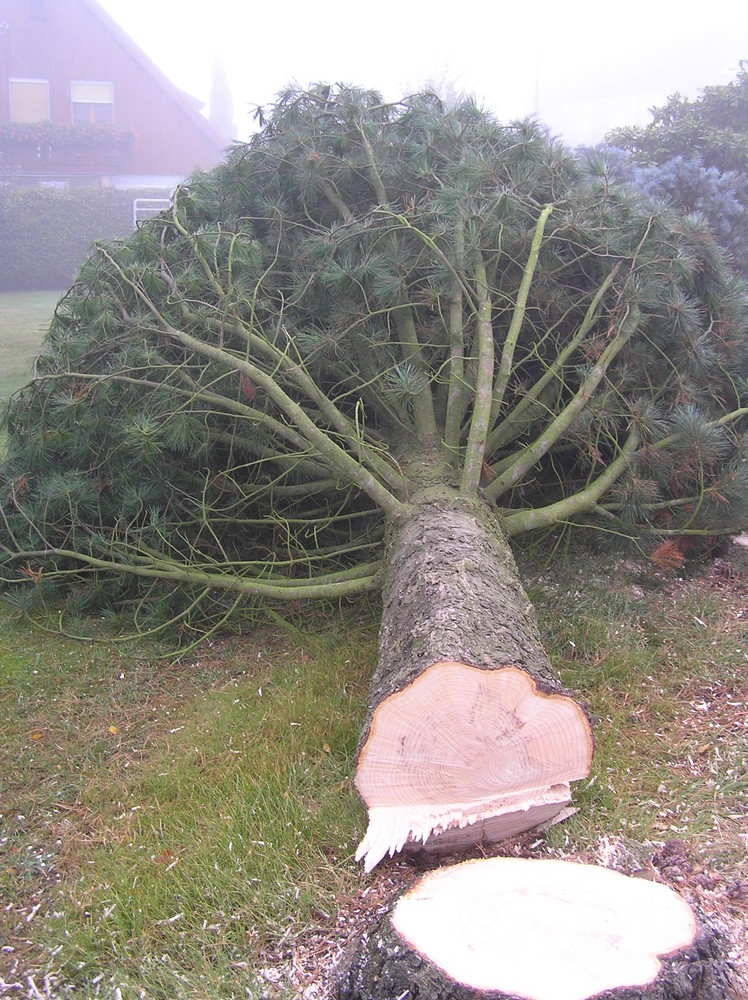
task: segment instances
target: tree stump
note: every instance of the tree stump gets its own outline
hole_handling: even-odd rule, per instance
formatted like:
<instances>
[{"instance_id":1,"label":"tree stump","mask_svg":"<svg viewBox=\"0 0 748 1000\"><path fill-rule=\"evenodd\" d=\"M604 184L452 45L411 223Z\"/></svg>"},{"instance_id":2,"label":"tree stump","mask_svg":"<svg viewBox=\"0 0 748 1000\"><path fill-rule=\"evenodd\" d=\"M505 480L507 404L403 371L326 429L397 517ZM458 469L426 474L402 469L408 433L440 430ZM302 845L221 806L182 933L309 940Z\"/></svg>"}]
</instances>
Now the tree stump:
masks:
<instances>
[{"instance_id":1,"label":"tree stump","mask_svg":"<svg viewBox=\"0 0 748 1000\"><path fill-rule=\"evenodd\" d=\"M728 540L726 552L724 558L734 575L748 580L748 533L744 533L733 537Z\"/></svg>"},{"instance_id":2,"label":"tree stump","mask_svg":"<svg viewBox=\"0 0 748 1000\"><path fill-rule=\"evenodd\" d=\"M356 855L369 871L386 855L410 846L445 852L515 836L550 819L570 802L570 782L588 775L593 747L589 723L583 708L562 689L542 645L531 604L523 588L511 550L498 520L483 504L471 502L444 488L418 495L388 534L378 666L370 687L369 712L354 782L368 809L369 827Z\"/></svg>"},{"instance_id":3,"label":"tree stump","mask_svg":"<svg viewBox=\"0 0 748 1000\"><path fill-rule=\"evenodd\" d=\"M468 862L430 872L397 900L377 926L363 936L338 985L337 1000L579 1000L726 1000L730 997L729 970L718 931L696 917L686 901L667 886L595 866L563 861L496 858Z\"/></svg>"}]
</instances>

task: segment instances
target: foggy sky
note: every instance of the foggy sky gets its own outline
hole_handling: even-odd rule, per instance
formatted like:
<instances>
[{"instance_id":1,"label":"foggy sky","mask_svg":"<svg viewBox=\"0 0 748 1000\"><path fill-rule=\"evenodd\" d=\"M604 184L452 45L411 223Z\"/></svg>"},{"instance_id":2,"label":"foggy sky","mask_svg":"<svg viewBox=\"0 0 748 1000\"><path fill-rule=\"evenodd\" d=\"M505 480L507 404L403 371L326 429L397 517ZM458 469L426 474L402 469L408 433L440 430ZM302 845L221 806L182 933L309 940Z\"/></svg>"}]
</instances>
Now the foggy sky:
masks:
<instances>
[{"instance_id":1,"label":"foggy sky","mask_svg":"<svg viewBox=\"0 0 748 1000\"><path fill-rule=\"evenodd\" d=\"M423 86L427 80L441 80L472 94L504 120L533 114L572 144L597 142L612 127L649 122L648 108L664 102L674 91L694 98L705 85L726 83L735 78L740 58L748 59L748 4L730 0L696 3L691 0L634 0L612 6L593 0L456 3L438 13L433 3L383 0L367 5L331 0L317 4L292 0L273 5L247 0L213 0L208 4L186 4L181 0L98 0L127 33L175 84L208 104L214 57L220 56L234 96L234 121L241 139L252 130L251 111L257 104L268 105L287 83L344 82L378 89L386 99L396 99Z\"/></svg>"}]
</instances>

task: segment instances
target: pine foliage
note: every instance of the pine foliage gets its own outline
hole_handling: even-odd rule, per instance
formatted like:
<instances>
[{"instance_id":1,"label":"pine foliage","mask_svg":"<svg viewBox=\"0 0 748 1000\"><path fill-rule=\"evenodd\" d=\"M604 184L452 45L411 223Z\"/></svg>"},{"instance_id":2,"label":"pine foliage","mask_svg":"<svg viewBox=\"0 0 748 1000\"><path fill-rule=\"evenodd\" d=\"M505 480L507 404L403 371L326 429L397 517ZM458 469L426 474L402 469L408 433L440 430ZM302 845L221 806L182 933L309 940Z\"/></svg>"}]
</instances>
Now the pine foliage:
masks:
<instances>
[{"instance_id":1,"label":"pine foliage","mask_svg":"<svg viewBox=\"0 0 748 1000\"><path fill-rule=\"evenodd\" d=\"M532 121L502 125L467 99L449 110L431 93L388 105L370 91L322 86L285 91L252 141L232 148L224 164L177 190L171 210L139 227L128 240L96 248L59 304L34 380L14 397L5 416L10 448L1 470L3 578L8 586L44 595L88 590L102 606L134 608L139 627L158 627L176 616L187 630L200 616L217 624L236 606L341 599L379 587L384 520L413 498L419 484L415 469L429 464L445 483L497 506L512 536L566 522L589 523L632 535L726 530L745 523L748 330L745 294L709 228L643 196L570 153Z\"/></svg>"}]
</instances>

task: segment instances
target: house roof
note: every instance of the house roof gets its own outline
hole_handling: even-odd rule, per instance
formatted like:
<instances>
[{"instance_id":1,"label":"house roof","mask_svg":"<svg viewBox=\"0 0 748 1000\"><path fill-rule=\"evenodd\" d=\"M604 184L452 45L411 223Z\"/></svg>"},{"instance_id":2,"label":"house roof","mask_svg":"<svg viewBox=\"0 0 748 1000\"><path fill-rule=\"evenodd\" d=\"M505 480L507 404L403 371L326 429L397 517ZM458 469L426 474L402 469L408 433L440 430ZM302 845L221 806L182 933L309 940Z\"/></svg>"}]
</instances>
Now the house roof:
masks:
<instances>
[{"instance_id":1,"label":"house roof","mask_svg":"<svg viewBox=\"0 0 748 1000\"><path fill-rule=\"evenodd\" d=\"M209 121L200 112L202 102L181 90L169 79L130 37L112 16L100 6L97 0L79 0L119 43L141 66L146 73L152 77L162 91L190 117L209 140L221 147L227 147L230 141L229 137L221 135Z\"/></svg>"}]
</instances>

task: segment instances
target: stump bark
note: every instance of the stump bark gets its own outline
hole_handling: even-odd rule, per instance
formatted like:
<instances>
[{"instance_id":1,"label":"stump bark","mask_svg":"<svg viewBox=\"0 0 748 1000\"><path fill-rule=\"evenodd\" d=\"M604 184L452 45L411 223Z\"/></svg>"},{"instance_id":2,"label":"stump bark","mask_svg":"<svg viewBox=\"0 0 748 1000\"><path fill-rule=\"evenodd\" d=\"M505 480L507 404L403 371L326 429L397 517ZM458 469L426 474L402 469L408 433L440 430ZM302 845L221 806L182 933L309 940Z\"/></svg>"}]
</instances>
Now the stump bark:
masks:
<instances>
[{"instance_id":1,"label":"stump bark","mask_svg":"<svg viewBox=\"0 0 748 1000\"><path fill-rule=\"evenodd\" d=\"M726 554L724 558L734 574L738 578L748 579L748 532L728 539Z\"/></svg>"},{"instance_id":2,"label":"stump bark","mask_svg":"<svg viewBox=\"0 0 748 1000\"><path fill-rule=\"evenodd\" d=\"M686 902L669 887L594 866L561 861L496 858L465 863L431 872L397 900L380 922L363 936L338 985L337 1000L579 1000L728 1000L730 969L722 955L723 944L718 930L697 918Z\"/></svg>"},{"instance_id":3,"label":"stump bark","mask_svg":"<svg viewBox=\"0 0 748 1000\"><path fill-rule=\"evenodd\" d=\"M413 846L442 852L460 850L482 841L496 841L516 835L550 819L570 802L570 782L588 775L593 747L589 722L582 707L562 689L541 642L531 602L524 591L512 552L498 520L483 503L467 501L453 492L435 488L420 495L395 524L389 525L378 665L370 687L368 713L354 782L368 809L369 826L357 853L369 872L385 855Z\"/></svg>"}]
</instances>

